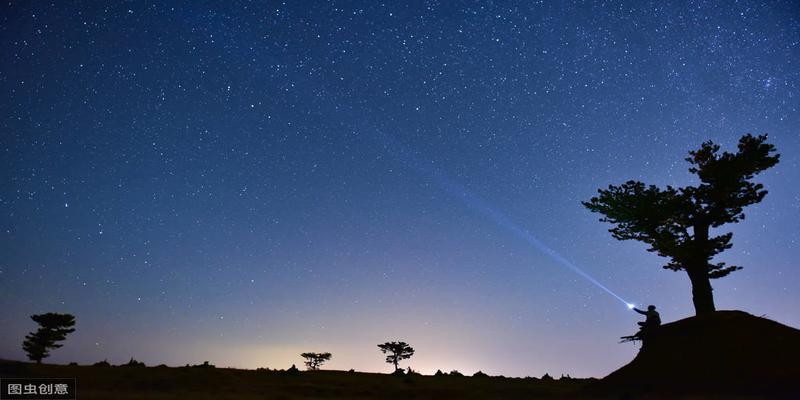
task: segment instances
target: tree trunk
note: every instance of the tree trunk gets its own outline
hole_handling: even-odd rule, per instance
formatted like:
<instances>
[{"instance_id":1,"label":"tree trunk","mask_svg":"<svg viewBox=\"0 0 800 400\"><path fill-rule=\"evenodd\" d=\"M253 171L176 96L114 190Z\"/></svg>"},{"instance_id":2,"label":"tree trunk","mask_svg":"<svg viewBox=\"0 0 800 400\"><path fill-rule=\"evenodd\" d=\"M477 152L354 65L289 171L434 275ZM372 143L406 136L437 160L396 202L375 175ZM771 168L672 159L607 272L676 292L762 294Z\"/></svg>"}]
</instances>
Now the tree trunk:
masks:
<instances>
[{"instance_id":1,"label":"tree trunk","mask_svg":"<svg viewBox=\"0 0 800 400\"><path fill-rule=\"evenodd\" d=\"M708 240L709 236L709 224L702 220L696 222L693 228L694 232L694 253L690 259L690 263L686 269L691 281L694 307L697 316L707 315L715 311L712 288L708 274L709 244Z\"/></svg>"},{"instance_id":2,"label":"tree trunk","mask_svg":"<svg viewBox=\"0 0 800 400\"><path fill-rule=\"evenodd\" d=\"M693 302L697 316L707 315L716 311L713 296L713 291L708 274L707 268L703 267L687 269L692 286Z\"/></svg>"}]
</instances>

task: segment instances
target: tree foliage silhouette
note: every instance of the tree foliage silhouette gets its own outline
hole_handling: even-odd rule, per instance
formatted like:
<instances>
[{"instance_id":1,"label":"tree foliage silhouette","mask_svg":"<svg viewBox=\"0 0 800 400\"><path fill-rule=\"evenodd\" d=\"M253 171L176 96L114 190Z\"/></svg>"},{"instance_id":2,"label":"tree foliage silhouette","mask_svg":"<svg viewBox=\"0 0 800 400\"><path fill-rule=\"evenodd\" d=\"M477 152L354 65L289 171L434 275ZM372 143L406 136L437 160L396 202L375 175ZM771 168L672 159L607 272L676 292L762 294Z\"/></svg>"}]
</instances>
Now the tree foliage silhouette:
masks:
<instances>
[{"instance_id":1,"label":"tree foliage silhouette","mask_svg":"<svg viewBox=\"0 0 800 400\"><path fill-rule=\"evenodd\" d=\"M316 370L325 362L331 359L332 354L328 352L322 353L304 352L306 353L301 353L301 357L305 358L306 360L304 363L308 370Z\"/></svg>"},{"instance_id":2,"label":"tree foliage silhouette","mask_svg":"<svg viewBox=\"0 0 800 400\"><path fill-rule=\"evenodd\" d=\"M377 345L383 354L388 354L386 357L386 362L394 365L395 372L399 369L398 365L401 360L410 358L414 353L414 349L405 342L400 341L398 342L388 342Z\"/></svg>"},{"instance_id":3,"label":"tree foliage silhouette","mask_svg":"<svg viewBox=\"0 0 800 400\"><path fill-rule=\"evenodd\" d=\"M582 204L590 210L605 215L599 220L616 225L608 231L618 240L638 240L649 245L648 250L671 260L663 268L675 271L683 270L687 272L692 286L693 301L696 314L701 315L715 311L712 288L709 280L723 277L742 267L728 266L721 262L713 263L712 258L723 251L732 247L730 232L712 236L710 230L729 223L736 223L746 218L742 208L761 201L767 193L761 184L751 182L754 176L778 163L779 157L773 145L766 143L767 135L753 136L748 134L740 138L737 153L724 152L719 154L720 146L710 141L703 143L698 150L691 151L686 159L692 166L688 169L700 179L699 185L674 188L668 185L665 189L635 181L629 181L619 186L611 185L606 189L598 190L599 195Z\"/></svg>"},{"instance_id":4,"label":"tree foliage silhouette","mask_svg":"<svg viewBox=\"0 0 800 400\"><path fill-rule=\"evenodd\" d=\"M39 324L37 331L27 334L22 346L27 355L30 360L40 363L42 359L49 356L49 350L63 347L55 342L64 341L68 334L74 332L75 317L69 314L45 313L46 314L32 315L31 319Z\"/></svg>"}]
</instances>

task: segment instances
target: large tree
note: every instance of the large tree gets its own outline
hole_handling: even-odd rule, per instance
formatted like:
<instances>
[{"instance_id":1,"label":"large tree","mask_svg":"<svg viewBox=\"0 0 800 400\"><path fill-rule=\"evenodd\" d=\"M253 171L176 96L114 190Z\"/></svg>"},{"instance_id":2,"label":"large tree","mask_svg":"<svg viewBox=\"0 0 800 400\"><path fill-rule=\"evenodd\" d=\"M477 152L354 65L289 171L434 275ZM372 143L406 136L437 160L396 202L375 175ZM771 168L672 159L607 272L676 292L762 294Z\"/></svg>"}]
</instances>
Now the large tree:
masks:
<instances>
[{"instance_id":1,"label":"large tree","mask_svg":"<svg viewBox=\"0 0 800 400\"><path fill-rule=\"evenodd\" d=\"M732 247L730 232L713 236L711 229L738 222L746 218L742 208L761 201L767 193L761 184L752 182L755 175L777 164L780 158L773 145L766 143L767 135L755 136L748 134L740 138L737 153L719 152L720 146L710 141L703 143L698 150L690 151L686 160L692 165L688 170L699 178L699 185L674 188L668 185L665 189L635 181L629 181L619 186L611 185L606 189L598 190L599 195L582 204L590 210L605 215L601 220L615 225L609 231L617 240L636 240L646 243L649 251L671 259L663 268L675 271L686 271L691 282L694 307L697 315L712 313L715 308L710 280L723 277L742 268L711 260L718 254Z\"/></svg>"},{"instance_id":2,"label":"large tree","mask_svg":"<svg viewBox=\"0 0 800 400\"><path fill-rule=\"evenodd\" d=\"M399 369L398 367L399 361L410 358L414 353L414 349L409 345L402 341L397 342L388 342L376 345L380 348L382 353L387 354L386 358L386 362L394 365L395 372Z\"/></svg>"},{"instance_id":3,"label":"large tree","mask_svg":"<svg viewBox=\"0 0 800 400\"><path fill-rule=\"evenodd\" d=\"M69 314L47 313L46 314L32 315L31 319L39 324L37 331L29 333L25 338L23 344L23 348L30 360L40 363L42 359L49 356L49 350L62 347L58 342L65 340L68 334L74 332L75 317Z\"/></svg>"}]
</instances>

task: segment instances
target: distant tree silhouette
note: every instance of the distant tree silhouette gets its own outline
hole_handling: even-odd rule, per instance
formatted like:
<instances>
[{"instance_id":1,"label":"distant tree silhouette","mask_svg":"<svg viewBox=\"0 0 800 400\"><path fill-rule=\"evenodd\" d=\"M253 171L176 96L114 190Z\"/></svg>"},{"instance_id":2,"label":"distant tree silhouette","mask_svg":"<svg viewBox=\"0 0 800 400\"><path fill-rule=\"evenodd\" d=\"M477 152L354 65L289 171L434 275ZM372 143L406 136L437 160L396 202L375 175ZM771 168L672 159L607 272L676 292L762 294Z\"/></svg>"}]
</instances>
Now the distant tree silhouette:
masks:
<instances>
[{"instance_id":1,"label":"distant tree silhouette","mask_svg":"<svg viewBox=\"0 0 800 400\"><path fill-rule=\"evenodd\" d=\"M144 362L142 362L135 360L132 356L128 362L119 366L126 367L144 367L146 366Z\"/></svg>"},{"instance_id":2,"label":"distant tree silhouette","mask_svg":"<svg viewBox=\"0 0 800 400\"><path fill-rule=\"evenodd\" d=\"M209 361L204 361L203 364L198 364L190 366L193 368L215 368L215 365L210 363Z\"/></svg>"},{"instance_id":3,"label":"distant tree silhouette","mask_svg":"<svg viewBox=\"0 0 800 400\"><path fill-rule=\"evenodd\" d=\"M316 370L325 362L331 359L332 354L328 352L324 353L319 353L307 352L300 355L307 360L304 363L308 370Z\"/></svg>"},{"instance_id":4,"label":"distant tree silhouette","mask_svg":"<svg viewBox=\"0 0 800 400\"><path fill-rule=\"evenodd\" d=\"M698 150L689 152L690 172L697 175L700 181L699 185L674 188L668 185L665 189L635 181L629 181L619 186L609 185L608 189L598 190L599 195L582 204L590 210L605 215L601 220L616 225L608 231L618 240L639 240L649 245L648 251L671 259L663 268L675 271L686 270L692 285L693 302L696 314L701 315L713 312L715 308L710 280L723 277L742 268L738 266L726 266L724 262L711 263L714 256L731 247L732 232L710 237L710 229L720 227L725 224L738 222L745 218L742 208L761 201L767 193L761 184L751 182L754 176L778 163L779 158L773 145L766 143L767 135L755 136L748 134L740 138L737 153L719 152L720 146L710 141L703 143Z\"/></svg>"},{"instance_id":5,"label":"distant tree silhouette","mask_svg":"<svg viewBox=\"0 0 800 400\"><path fill-rule=\"evenodd\" d=\"M42 359L49 356L49 350L62 347L58 342L65 340L68 334L74 332L75 317L69 314L45 313L46 314L32 315L31 319L39 324L39 328L34 332L27 334L23 342L22 346L29 359L41 364Z\"/></svg>"},{"instance_id":6,"label":"distant tree silhouette","mask_svg":"<svg viewBox=\"0 0 800 400\"><path fill-rule=\"evenodd\" d=\"M289 369L288 368L285 372L286 374L291 375L296 375L300 374L300 372L298 368L293 364L292 365Z\"/></svg>"},{"instance_id":7,"label":"distant tree silhouette","mask_svg":"<svg viewBox=\"0 0 800 400\"><path fill-rule=\"evenodd\" d=\"M398 342L388 342L377 345L383 354L389 353L386 357L386 362L394 365L395 372L399 369L398 365L401 360L410 358L414 353L414 349L405 342L400 341Z\"/></svg>"}]
</instances>

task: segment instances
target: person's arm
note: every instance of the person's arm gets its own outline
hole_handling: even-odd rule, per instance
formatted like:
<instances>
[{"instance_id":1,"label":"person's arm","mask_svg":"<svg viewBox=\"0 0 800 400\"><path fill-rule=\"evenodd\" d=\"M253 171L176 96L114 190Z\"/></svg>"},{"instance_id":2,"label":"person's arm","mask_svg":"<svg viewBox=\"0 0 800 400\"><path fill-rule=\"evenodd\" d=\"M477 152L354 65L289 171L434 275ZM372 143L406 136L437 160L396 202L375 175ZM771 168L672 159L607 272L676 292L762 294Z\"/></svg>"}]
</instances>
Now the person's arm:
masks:
<instances>
[{"instance_id":1,"label":"person's arm","mask_svg":"<svg viewBox=\"0 0 800 400\"><path fill-rule=\"evenodd\" d=\"M647 312L642 310L636 309L638 308L633 308L634 311L638 313L643 315L647 315Z\"/></svg>"}]
</instances>

